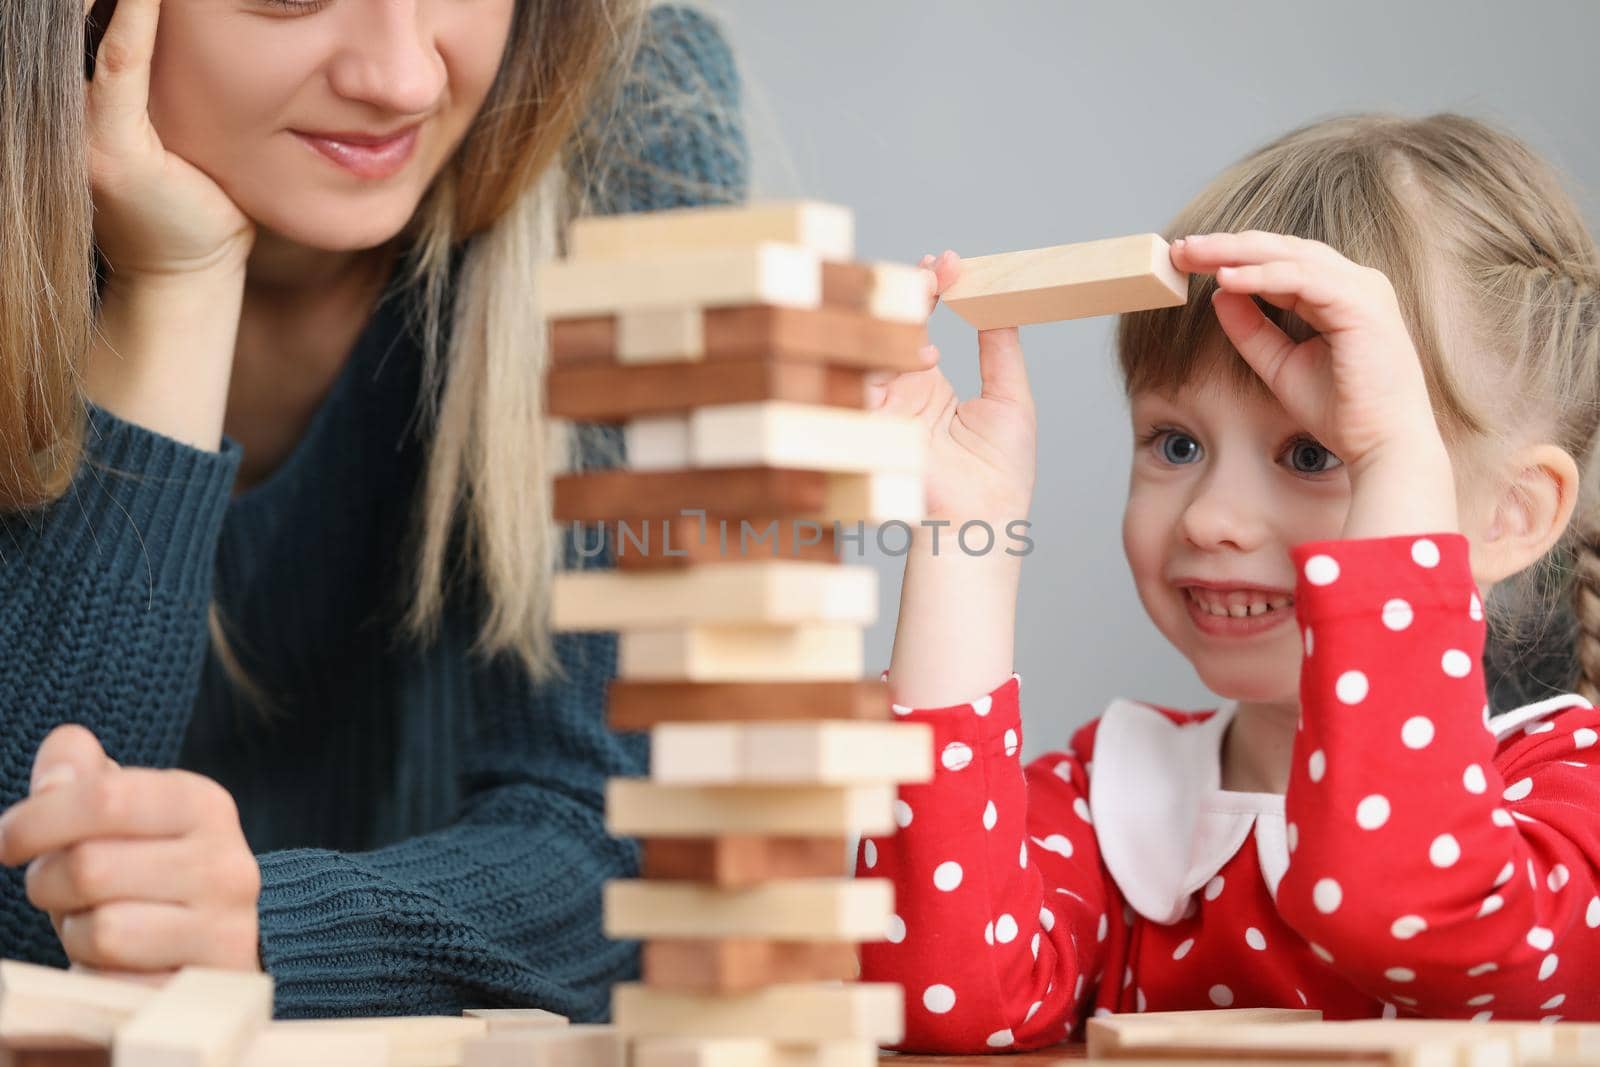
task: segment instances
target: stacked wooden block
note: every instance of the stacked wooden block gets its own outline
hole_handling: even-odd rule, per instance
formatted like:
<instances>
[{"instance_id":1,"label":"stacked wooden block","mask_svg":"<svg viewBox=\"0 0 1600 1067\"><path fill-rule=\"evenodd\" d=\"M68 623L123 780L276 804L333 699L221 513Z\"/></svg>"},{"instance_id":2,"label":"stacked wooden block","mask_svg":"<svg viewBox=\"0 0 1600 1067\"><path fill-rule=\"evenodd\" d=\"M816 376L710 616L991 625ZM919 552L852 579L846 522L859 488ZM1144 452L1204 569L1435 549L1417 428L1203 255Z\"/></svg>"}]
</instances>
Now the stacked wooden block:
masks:
<instances>
[{"instance_id":1,"label":"stacked wooden block","mask_svg":"<svg viewBox=\"0 0 1600 1067\"><path fill-rule=\"evenodd\" d=\"M867 1065L876 1061L876 1045L898 1040L904 1023L900 987L857 983L856 942L885 938L894 917L889 883L848 878L852 835L892 832L896 782L925 781L932 773L930 732L893 721L884 683L863 680L862 632L878 609L874 570L840 562L834 521L869 538L868 524L921 519L924 431L918 422L865 411L866 374L919 367L931 295L925 274L909 267L852 262L852 218L839 207L802 203L583 220L572 230L569 257L542 272L539 299L552 327L547 407L558 418L619 423L627 445L628 467L562 477L554 490L557 520L603 525L616 551L617 570L562 574L553 593L554 628L619 632L619 670L608 699L614 729L652 733L651 778L610 783L607 820L613 833L642 839L645 876L607 887L604 916L609 936L643 941L643 981L614 991L615 1024L632 1038L636 1067L785 1064Z\"/></svg>"}]
</instances>

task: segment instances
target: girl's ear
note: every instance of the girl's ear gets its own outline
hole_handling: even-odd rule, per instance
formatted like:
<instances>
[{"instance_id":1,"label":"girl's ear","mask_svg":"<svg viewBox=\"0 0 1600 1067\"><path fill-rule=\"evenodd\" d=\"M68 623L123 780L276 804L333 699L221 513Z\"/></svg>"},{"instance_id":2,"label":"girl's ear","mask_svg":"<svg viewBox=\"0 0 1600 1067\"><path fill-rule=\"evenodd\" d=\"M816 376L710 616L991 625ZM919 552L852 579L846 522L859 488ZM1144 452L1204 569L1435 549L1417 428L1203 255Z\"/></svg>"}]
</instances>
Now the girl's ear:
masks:
<instances>
[{"instance_id":1,"label":"girl's ear","mask_svg":"<svg viewBox=\"0 0 1600 1067\"><path fill-rule=\"evenodd\" d=\"M1491 503L1486 527L1474 541L1473 570L1478 583L1486 588L1537 563L1560 539L1573 515L1579 488L1579 470L1569 452L1549 443L1525 447L1512 456L1506 468L1512 472Z\"/></svg>"}]
</instances>

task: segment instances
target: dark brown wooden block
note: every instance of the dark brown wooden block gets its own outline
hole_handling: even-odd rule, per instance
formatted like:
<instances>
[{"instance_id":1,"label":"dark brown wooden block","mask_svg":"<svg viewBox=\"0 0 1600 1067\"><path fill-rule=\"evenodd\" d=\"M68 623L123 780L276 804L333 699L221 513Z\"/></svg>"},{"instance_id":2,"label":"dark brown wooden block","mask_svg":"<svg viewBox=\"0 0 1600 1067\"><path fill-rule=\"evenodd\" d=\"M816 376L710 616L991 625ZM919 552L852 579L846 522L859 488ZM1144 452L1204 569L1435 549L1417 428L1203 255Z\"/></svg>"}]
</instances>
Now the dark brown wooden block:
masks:
<instances>
[{"instance_id":1,"label":"dark brown wooden block","mask_svg":"<svg viewBox=\"0 0 1600 1067\"><path fill-rule=\"evenodd\" d=\"M849 720L880 721L892 718L887 683L879 681L779 682L724 682L712 683L637 681L616 679L609 683L608 710L610 729L619 732L641 732L667 722Z\"/></svg>"},{"instance_id":2,"label":"dark brown wooden block","mask_svg":"<svg viewBox=\"0 0 1600 1067\"><path fill-rule=\"evenodd\" d=\"M768 360L743 361L682 361L626 365L605 361L555 368L546 377L546 409L551 416L585 421L614 422L639 416L677 413L699 407L775 400L858 409L866 407L866 371L815 363Z\"/></svg>"},{"instance_id":3,"label":"dark brown wooden block","mask_svg":"<svg viewBox=\"0 0 1600 1067\"><path fill-rule=\"evenodd\" d=\"M623 469L565 475L555 479L553 513L556 521L588 523L649 520L681 516L684 509L703 509L709 516L732 517L759 515L778 517L803 516L821 512L827 501L828 476L825 472L759 467L637 472Z\"/></svg>"},{"instance_id":4,"label":"dark brown wooden block","mask_svg":"<svg viewBox=\"0 0 1600 1067\"><path fill-rule=\"evenodd\" d=\"M648 985L666 989L715 993L745 992L780 983L847 980L858 977L859 967L854 946L844 943L805 943L742 939L717 941L666 940L646 942L642 952L642 980Z\"/></svg>"},{"instance_id":5,"label":"dark brown wooden block","mask_svg":"<svg viewBox=\"0 0 1600 1067\"><path fill-rule=\"evenodd\" d=\"M618 530L615 565L621 571L675 570L693 566L760 560L839 562L833 526L785 519L706 519L684 516L647 522L625 536Z\"/></svg>"},{"instance_id":6,"label":"dark brown wooden block","mask_svg":"<svg viewBox=\"0 0 1600 1067\"><path fill-rule=\"evenodd\" d=\"M841 838L792 838L749 836L728 836L715 838L652 838L644 841L642 876L646 879L705 883L724 888L743 888L781 879L847 877L851 871L846 842Z\"/></svg>"}]
</instances>

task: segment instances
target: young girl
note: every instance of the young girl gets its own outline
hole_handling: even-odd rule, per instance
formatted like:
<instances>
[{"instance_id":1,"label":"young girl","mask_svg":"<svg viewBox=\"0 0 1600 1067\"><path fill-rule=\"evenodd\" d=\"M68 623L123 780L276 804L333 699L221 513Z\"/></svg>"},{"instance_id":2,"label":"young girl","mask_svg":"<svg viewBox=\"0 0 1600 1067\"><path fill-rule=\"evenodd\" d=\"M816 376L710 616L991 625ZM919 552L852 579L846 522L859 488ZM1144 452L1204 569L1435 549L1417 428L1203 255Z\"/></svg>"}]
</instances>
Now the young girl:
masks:
<instances>
[{"instance_id":1,"label":"young girl","mask_svg":"<svg viewBox=\"0 0 1600 1067\"><path fill-rule=\"evenodd\" d=\"M530 282L538 261L558 252L561 221L579 210L643 210L740 197L746 173L732 57L711 22L693 12L616 0L101 0L93 24L114 10L86 83L84 0L0 2L0 242L0 710L0 956L154 974L189 964L270 971L280 1016L448 1013L476 1005L537 1005L590 1020L607 1014L611 984L637 972L636 948L603 937L599 887L637 870L637 849L605 832L603 782L642 770L643 748L606 731L602 712L616 644L604 635L550 635L545 595L553 566L577 554L548 531L549 477L561 462L539 413L545 352ZM98 295L90 284L90 236L104 266Z\"/></svg>"},{"instance_id":2,"label":"young girl","mask_svg":"<svg viewBox=\"0 0 1600 1067\"><path fill-rule=\"evenodd\" d=\"M1117 339L1136 438L1123 545L1146 612L1225 703L1194 714L1119 699L1060 751L1020 765L1019 679L1010 672L1017 560L921 550L909 559L891 675L898 713L936 731L936 779L901 791L897 835L862 842L858 873L893 879L898 905L886 941L863 950L864 977L907 987L906 1048L947 1052L1036 1047L1070 1038L1088 1013L1268 1006L1319 1008L1328 1019L1405 1016L1515 1019L1600 1018L1599 770L1592 765L1600 718L1584 695L1563 694L1490 717L1481 665L1489 595L1575 551L1582 692L1594 695L1597 555L1579 488L1600 414L1600 254L1548 167L1512 138L1448 114L1418 121L1365 117L1314 124L1265 147L1224 174L1174 221L1173 264L1194 274L1188 306L1124 316ZM889 382L882 406L924 414L934 443L929 509L936 517L1003 524L1026 513L1033 475L1033 410L1015 330L980 334L983 395L958 405L936 370ZM949 253L931 265L946 286L960 269Z\"/></svg>"}]
</instances>

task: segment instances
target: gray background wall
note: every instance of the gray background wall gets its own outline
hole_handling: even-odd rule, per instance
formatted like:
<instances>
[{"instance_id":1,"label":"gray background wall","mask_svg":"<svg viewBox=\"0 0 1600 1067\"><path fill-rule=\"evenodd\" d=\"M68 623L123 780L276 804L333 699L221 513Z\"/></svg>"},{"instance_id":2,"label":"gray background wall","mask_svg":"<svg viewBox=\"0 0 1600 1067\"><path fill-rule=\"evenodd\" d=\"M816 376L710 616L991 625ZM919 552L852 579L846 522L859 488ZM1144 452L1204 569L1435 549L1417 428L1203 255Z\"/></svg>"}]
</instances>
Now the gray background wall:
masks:
<instances>
[{"instance_id":1,"label":"gray background wall","mask_svg":"<svg viewBox=\"0 0 1600 1067\"><path fill-rule=\"evenodd\" d=\"M855 208L861 257L909 261L947 246L974 255L1158 229L1223 166L1272 136L1316 117L1352 110L1462 110L1509 126L1568 171L1593 225L1600 217L1600 2L1400 2L1070 2L1062 0L708 0L733 40L745 73L759 197L818 197ZM1131 436L1113 373L1109 319L1031 327L1023 334L1040 411L1040 472L1032 517L1038 549L1025 565L1016 666L1027 682L1028 754L1054 747L1117 694L1197 707L1213 700L1143 614L1121 555L1119 530ZM977 390L975 335L947 309L930 326L951 379L964 396ZM868 638L868 666L888 665L900 576L899 562L881 558L882 618Z\"/></svg>"}]
</instances>

